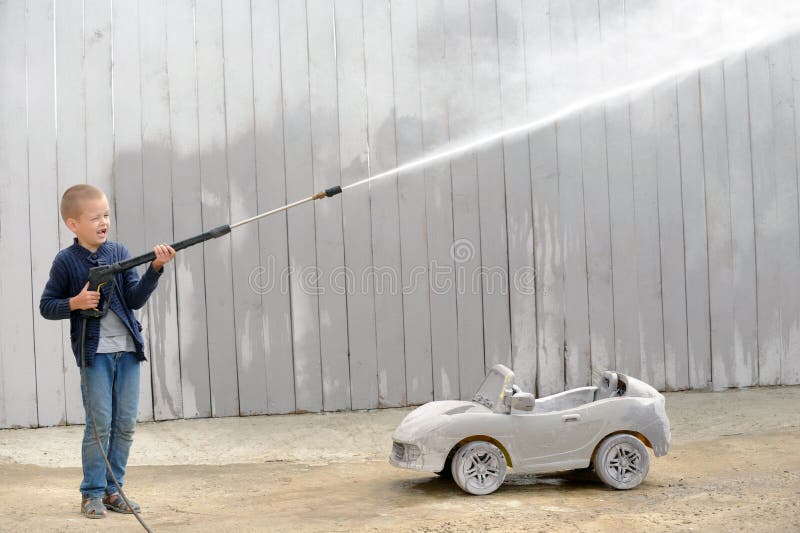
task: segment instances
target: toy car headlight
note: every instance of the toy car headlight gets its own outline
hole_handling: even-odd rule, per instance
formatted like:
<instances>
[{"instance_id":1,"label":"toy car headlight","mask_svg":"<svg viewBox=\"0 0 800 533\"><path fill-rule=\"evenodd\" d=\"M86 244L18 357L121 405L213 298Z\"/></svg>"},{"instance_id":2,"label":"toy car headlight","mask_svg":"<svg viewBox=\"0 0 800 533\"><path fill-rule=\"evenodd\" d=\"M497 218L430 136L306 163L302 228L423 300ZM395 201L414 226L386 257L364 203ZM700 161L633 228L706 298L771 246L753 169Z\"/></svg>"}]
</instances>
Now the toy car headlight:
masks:
<instances>
[{"instance_id":1,"label":"toy car headlight","mask_svg":"<svg viewBox=\"0 0 800 533\"><path fill-rule=\"evenodd\" d=\"M421 451L419 447L413 444L394 442L393 445L392 455L397 461L406 462L412 462L418 459L421 455Z\"/></svg>"}]
</instances>

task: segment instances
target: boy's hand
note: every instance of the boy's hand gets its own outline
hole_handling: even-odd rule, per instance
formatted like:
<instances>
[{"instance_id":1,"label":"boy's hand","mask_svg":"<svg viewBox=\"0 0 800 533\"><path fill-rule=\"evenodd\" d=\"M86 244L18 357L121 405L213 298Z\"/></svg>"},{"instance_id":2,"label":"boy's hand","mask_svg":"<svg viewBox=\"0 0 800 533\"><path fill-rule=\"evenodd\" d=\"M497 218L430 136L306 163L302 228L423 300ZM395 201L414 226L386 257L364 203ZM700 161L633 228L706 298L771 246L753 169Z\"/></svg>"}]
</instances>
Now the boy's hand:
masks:
<instances>
[{"instance_id":1,"label":"boy's hand","mask_svg":"<svg viewBox=\"0 0 800 533\"><path fill-rule=\"evenodd\" d=\"M88 281L79 294L69 299L70 306L70 310L95 309L100 301L100 291L88 291L89 283Z\"/></svg>"},{"instance_id":2,"label":"boy's hand","mask_svg":"<svg viewBox=\"0 0 800 533\"><path fill-rule=\"evenodd\" d=\"M158 271L163 267L163 265L171 261L175 257L176 251L170 246L164 243L157 245L153 248L156 258L152 263L153 268Z\"/></svg>"}]
</instances>

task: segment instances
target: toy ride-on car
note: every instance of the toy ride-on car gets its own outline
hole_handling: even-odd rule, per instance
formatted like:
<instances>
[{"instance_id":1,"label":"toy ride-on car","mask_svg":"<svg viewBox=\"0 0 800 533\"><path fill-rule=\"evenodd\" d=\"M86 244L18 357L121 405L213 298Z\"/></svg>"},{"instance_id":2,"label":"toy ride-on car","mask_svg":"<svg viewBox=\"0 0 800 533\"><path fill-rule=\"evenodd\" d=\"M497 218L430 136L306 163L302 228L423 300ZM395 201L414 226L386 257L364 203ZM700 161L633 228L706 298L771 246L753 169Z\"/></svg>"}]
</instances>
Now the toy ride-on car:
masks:
<instances>
[{"instance_id":1,"label":"toy ride-on car","mask_svg":"<svg viewBox=\"0 0 800 533\"><path fill-rule=\"evenodd\" d=\"M599 386L581 387L538 399L513 384L514 372L499 363L491 369L471 401L433 401L419 407L406 416L393 434L393 448L389 459L394 466L446 475L450 473L460 488L471 494L484 495L494 492L503 482L509 467L520 473L548 473L592 467L597 476L607 485L616 489L631 489L642 483L648 473L650 460L648 446L658 458L668 453L670 442L670 425L666 414L664 396L644 382L623 374L609 371L603 372Z\"/></svg>"}]
</instances>

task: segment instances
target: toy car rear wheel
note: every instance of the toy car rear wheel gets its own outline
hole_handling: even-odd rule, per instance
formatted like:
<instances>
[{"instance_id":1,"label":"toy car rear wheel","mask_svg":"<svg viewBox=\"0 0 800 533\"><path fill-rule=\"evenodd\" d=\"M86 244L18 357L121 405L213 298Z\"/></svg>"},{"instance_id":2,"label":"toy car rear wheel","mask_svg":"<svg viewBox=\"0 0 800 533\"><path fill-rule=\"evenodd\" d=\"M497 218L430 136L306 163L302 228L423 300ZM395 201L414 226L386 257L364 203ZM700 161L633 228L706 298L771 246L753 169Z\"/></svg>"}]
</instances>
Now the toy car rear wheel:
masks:
<instances>
[{"instance_id":1,"label":"toy car rear wheel","mask_svg":"<svg viewBox=\"0 0 800 533\"><path fill-rule=\"evenodd\" d=\"M504 453L492 443L483 441L474 441L466 444L457 450L452 459L451 471L454 479L459 487L466 492L475 495L484 495L492 493L500 487L505 478L507 470L507 464Z\"/></svg>"},{"instance_id":2,"label":"toy car rear wheel","mask_svg":"<svg viewBox=\"0 0 800 533\"><path fill-rule=\"evenodd\" d=\"M595 455L594 468L596 475L607 485L618 490L626 490L634 488L643 482L648 473L650 458L647 448L637 437L627 434L618 434L607 437L599 446Z\"/></svg>"}]
</instances>

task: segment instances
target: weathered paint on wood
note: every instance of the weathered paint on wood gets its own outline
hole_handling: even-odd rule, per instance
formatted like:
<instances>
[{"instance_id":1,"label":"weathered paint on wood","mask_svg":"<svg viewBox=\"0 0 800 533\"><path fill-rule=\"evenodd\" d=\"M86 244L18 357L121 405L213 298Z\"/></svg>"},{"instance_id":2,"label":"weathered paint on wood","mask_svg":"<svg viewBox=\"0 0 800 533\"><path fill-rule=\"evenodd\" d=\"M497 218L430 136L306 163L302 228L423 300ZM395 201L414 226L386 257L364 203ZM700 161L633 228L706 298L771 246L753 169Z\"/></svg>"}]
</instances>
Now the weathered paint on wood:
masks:
<instances>
[{"instance_id":1,"label":"weathered paint on wood","mask_svg":"<svg viewBox=\"0 0 800 533\"><path fill-rule=\"evenodd\" d=\"M640 342L638 321L639 309L636 286L638 257L635 248L636 224L633 182L630 109L626 98L605 105L610 212L610 226L612 254L612 274L615 344L615 369L638 375ZM604 75L609 79L619 79L626 67L624 42L609 38L624 30L624 13L622 0L604 0L600 5L601 34L604 48L610 53L620 58L619 62L609 66Z\"/></svg>"},{"instance_id":2,"label":"weathered paint on wood","mask_svg":"<svg viewBox=\"0 0 800 533\"><path fill-rule=\"evenodd\" d=\"M795 383L800 377L797 334L800 251L797 172L800 43L796 37L753 49L657 87L573 114L541 129L347 192L341 197L280 214L178 255L141 319L151 361L142 374L140 419L368 408L472 396L488 365L500 361L513 366L523 387L547 394L592 380L591 372L615 367L668 389ZM8 138L26 155L2 153L27 175L10 190L27 196L27 217L36 234L14 289L35 306L54 253L73 239L52 208L68 185L87 182L104 188L113 206L112 236L138 255L158 241L175 240L282 205L339 182L347 184L444 147L551 113L589 88L626 80L634 59L623 36L648 31L656 41L670 30L676 7L631 0L498 2L489 0L287 2L211 2L207 0L59 3L10 0L2 5L20 22L2 37L15 43L3 57L11 79L28 79L24 90L3 91L2 110L26 117ZM29 341L33 357L19 361L2 354L0 426L83 422L83 409L66 324L14 316L3 322L3 345ZM33 396L10 408L8 386L18 389ZM0 240L12 223L1 219Z\"/></svg>"},{"instance_id":3,"label":"weathered paint on wood","mask_svg":"<svg viewBox=\"0 0 800 533\"><path fill-rule=\"evenodd\" d=\"M137 254L149 250L156 244L174 242L171 176L169 105L169 85L167 71L166 3L161 0L142 1L140 8L140 57L142 116L142 176L144 204L143 230L145 243L142 252L131 252ZM150 331L148 351L153 381L154 418L158 420L179 418L183 416L178 345L177 307L175 292L175 270L171 264L160 277L158 288L147 303Z\"/></svg>"},{"instance_id":4,"label":"weathered paint on wood","mask_svg":"<svg viewBox=\"0 0 800 533\"><path fill-rule=\"evenodd\" d=\"M351 408L350 366L353 359L348 360L348 289L354 290L346 276L342 275L346 255L343 231L342 200L337 199L318 203L314 206L316 225L316 253L319 293L319 328L322 374L323 409L332 411ZM322 190L340 181L340 144L339 121L347 121L349 117L338 117L337 58L335 35L334 6L326 2L312 2L308 4L310 111L312 117L311 134L313 157L314 191Z\"/></svg>"},{"instance_id":5,"label":"weathered paint on wood","mask_svg":"<svg viewBox=\"0 0 800 533\"><path fill-rule=\"evenodd\" d=\"M55 87L53 26L54 22L54 7L52 2L34 2L27 2L27 18L26 22L28 66L27 99L38 104L28 108L28 174L30 195L30 217L32 230L36 232L36 238L31 240L31 269L33 321L34 328L38 426L50 426L66 423L64 380L64 363L75 363L70 349L65 355L62 322L50 321L43 318L38 311L39 299L48 278L52 259L59 250L59 227L62 223L58 210L53 208L59 202L56 158Z\"/></svg>"},{"instance_id":6,"label":"weathered paint on wood","mask_svg":"<svg viewBox=\"0 0 800 533\"><path fill-rule=\"evenodd\" d=\"M746 52L746 60L748 76L749 108L751 137L757 277L758 340L759 385L773 385L778 382L780 361L783 352L779 303L781 299L780 277L781 261L777 260L782 254L776 194L777 190L772 146L774 141L774 130L772 114L771 81L767 49L761 48Z\"/></svg>"},{"instance_id":7,"label":"weathered paint on wood","mask_svg":"<svg viewBox=\"0 0 800 533\"><path fill-rule=\"evenodd\" d=\"M591 384L591 367L586 249L582 162L581 129L580 115L576 114L560 120L556 123L558 170L558 188L560 223L559 229L563 253L562 259L564 282L564 329L565 387L572 388ZM560 65L553 82L556 96L569 91L570 81L567 76L577 68L578 62L574 23L570 2L551 4L551 43L557 43Z\"/></svg>"},{"instance_id":8,"label":"weathered paint on wood","mask_svg":"<svg viewBox=\"0 0 800 533\"><path fill-rule=\"evenodd\" d=\"M423 171L426 191L426 209L430 288L432 367L434 400L458 399L460 394L458 354L457 305L453 284L454 261L452 251L453 241L453 216L451 170L448 160L427 166ZM444 14L442 1L438 0L431 2L418 2L418 35L420 66L420 95L422 123L423 151L428 154L448 143L447 100L446 88L440 81L446 74L445 53Z\"/></svg>"},{"instance_id":9,"label":"weathered paint on wood","mask_svg":"<svg viewBox=\"0 0 800 533\"><path fill-rule=\"evenodd\" d=\"M230 220L241 220L256 215L259 211L255 163L255 143L253 97L253 58L250 2L245 0L222 2L226 134L227 138L227 166L230 196ZM258 224L250 224L231 233L234 308L239 396L239 412L243 415L267 413L266 355L263 341L262 301L260 295L250 287L250 274L261 267L258 247L253 245L260 241Z\"/></svg>"},{"instance_id":10,"label":"weathered paint on wood","mask_svg":"<svg viewBox=\"0 0 800 533\"><path fill-rule=\"evenodd\" d=\"M199 0L196 5L195 23L197 76L203 83L197 83L198 105L198 135L200 146L200 168L203 228L207 230L230 222L227 170L225 152L227 143L224 107L223 34L219 4L208 0ZM203 243L206 291L211 409L213 417L239 415L239 394L236 349L230 237L226 236Z\"/></svg>"},{"instance_id":11,"label":"weathered paint on wood","mask_svg":"<svg viewBox=\"0 0 800 533\"><path fill-rule=\"evenodd\" d=\"M401 285L403 289L403 308L405 341L407 402L411 404L423 403L433 399L432 365L427 245L426 240L427 228L423 172L415 170L400 173L398 184L401 262L402 266ZM409 162L422 155L422 141L420 108L416 2L405 0L391 3L391 29L394 65L395 124L398 164Z\"/></svg>"},{"instance_id":12,"label":"weathered paint on wood","mask_svg":"<svg viewBox=\"0 0 800 533\"><path fill-rule=\"evenodd\" d=\"M403 311L403 298L398 273L402 273L400 243L398 193L397 177L392 176L369 185L370 196L374 279L376 350L379 406L397 406L406 404L406 380ZM368 173L375 174L394 168L397 162L396 151L392 48L389 2L364 2L364 28L368 131Z\"/></svg>"},{"instance_id":13,"label":"weathered paint on wood","mask_svg":"<svg viewBox=\"0 0 800 533\"><path fill-rule=\"evenodd\" d=\"M708 235L709 286L710 304L712 361L712 382L715 387L721 387L729 381L729 358L734 350L733 322L734 318L733 299L733 272L731 230L731 202L725 109L723 69L721 64L716 64L700 73L706 196Z\"/></svg>"},{"instance_id":14,"label":"weathered paint on wood","mask_svg":"<svg viewBox=\"0 0 800 533\"><path fill-rule=\"evenodd\" d=\"M562 243L559 234L558 176L555 125L547 125L529 134L533 205L534 251L536 274L537 345L537 375L536 390L538 397L564 390L564 327ZM550 49L551 45L549 13L549 2L539 0L535 2L526 2L524 6L526 45L529 51L526 55L526 77L529 97L528 110L529 119L541 116L549 110L542 102L542 96L552 90Z\"/></svg>"},{"instance_id":15,"label":"weathered paint on wood","mask_svg":"<svg viewBox=\"0 0 800 533\"><path fill-rule=\"evenodd\" d=\"M798 210L797 156L795 152L795 139L793 77L790 50L786 39L768 45L768 54L770 70L773 129L773 139L770 147L774 170L777 214L777 231L779 239L780 259L780 298L777 303L780 310L780 337L781 341L780 358L767 372L766 379L772 379L776 384L783 383L783 367L800 358L800 265L800 218ZM774 371L776 375L772 378L769 374Z\"/></svg>"},{"instance_id":16,"label":"weathered paint on wood","mask_svg":"<svg viewBox=\"0 0 800 533\"><path fill-rule=\"evenodd\" d=\"M471 398L477 390L484 374L484 343L481 278L472 275L480 269L481 242L478 197L477 167L474 152L470 151L451 161L453 225L453 242L451 246L454 272L458 337L460 398ZM471 48L469 29L470 22L469 2L465 0L444 2L445 58L454 89L448 100L448 129L468 136L478 125L473 115L474 101Z\"/></svg>"},{"instance_id":17,"label":"weathered paint on wood","mask_svg":"<svg viewBox=\"0 0 800 533\"><path fill-rule=\"evenodd\" d=\"M274 209L287 203L284 158L283 98L282 91L279 10L278 0L253 3L253 47L260 60L253 62L256 159L259 211ZM286 213L259 220L261 270L250 277L252 287L262 296L264 342L266 353L268 408L269 413L287 413L295 410L294 377L290 297L288 289L288 238Z\"/></svg>"},{"instance_id":18,"label":"weathered paint on wood","mask_svg":"<svg viewBox=\"0 0 800 533\"><path fill-rule=\"evenodd\" d=\"M182 239L202 232L202 197L198 129L198 102L196 86L197 74L195 60L193 0L182 0L167 3L167 57L169 84L171 163L173 212L179 214L173 218L175 239ZM206 310L205 271L202 247L192 247L177 255L174 260L178 315L181 397L184 418L211 417L210 380L208 358L208 326Z\"/></svg>"},{"instance_id":19,"label":"weathered paint on wood","mask_svg":"<svg viewBox=\"0 0 800 533\"><path fill-rule=\"evenodd\" d=\"M143 217L142 144L140 79L138 3L117 3L112 6L113 45L115 50L114 63L117 68L112 69L112 82L115 88L113 102L114 124L114 190L116 201L117 240L126 246L133 256L144 253L145 242L142 230ZM152 381L149 362L141 368L140 377L139 420L153 420ZM148 311L146 307L134 313L142 324L148 324ZM148 340L150 328L146 328L142 333L149 358ZM120 46L124 43L137 43L137 46ZM59 172L59 186L61 187L61 173ZM138 268L139 273L143 273L143 267ZM65 364L67 359L65 351Z\"/></svg>"},{"instance_id":20,"label":"weathered paint on wood","mask_svg":"<svg viewBox=\"0 0 800 533\"><path fill-rule=\"evenodd\" d=\"M294 367L296 406L297 411L318 411L323 408L321 364L320 357L319 319L314 206L307 204L288 212L290 282L294 349ZM285 156L287 195L290 201L307 197L314 193L312 157L312 140L309 93L309 60L306 7L300 2L281 1L280 6L281 56L292 59L281 62L283 83Z\"/></svg>"},{"instance_id":21,"label":"weathered paint on wood","mask_svg":"<svg viewBox=\"0 0 800 533\"><path fill-rule=\"evenodd\" d=\"M511 330L511 363L518 385L525 390L534 390L537 369L535 356L536 350L535 275L533 259L533 233L530 170L530 151L527 134L503 140L504 157L506 218L508 237L508 272ZM504 128L515 126L523 120L527 109L527 99L525 77L525 54L523 9L522 3L497 2L497 14L502 112L502 123Z\"/></svg>"},{"instance_id":22,"label":"weathered paint on wood","mask_svg":"<svg viewBox=\"0 0 800 533\"><path fill-rule=\"evenodd\" d=\"M502 143L492 143L476 149L477 171L479 190L479 212L481 223L481 266L480 273L483 285L484 362L487 369L499 362L511 367L511 329L509 311L508 278L508 254L506 222L504 156ZM502 116L498 58L497 15L494 3L487 0L470 1L470 22L473 65L473 84L474 98L482 104L473 109L481 125L480 133L497 131L502 125Z\"/></svg>"},{"instance_id":23,"label":"weathered paint on wood","mask_svg":"<svg viewBox=\"0 0 800 533\"><path fill-rule=\"evenodd\" d=\"M581 112L581 166L585 215L586 239L586 259L591 366L593 376L615 367L614 346L614 328L610 209L605 110L602 105ZM586 77L588 86L599 86L603 81L604 72L600 63L595 60L594 55L602 46L599 5L585 2L573 2L573 13L576 29L578 61L579 69Z\"/></svg>"},{"instance_id":24,"label":"weathered paint on wood","mask_svg":"<svg viewBox=\"0 0 800 533\"><path fill-rule=\"evenodd\" d=\"M363 187L341 197L344 233L345 257L348 270L354 274L348 286L346 311L349 336L349 382L351 405L354 409L375 408L379 406L378 378L378 363L376 351L376 323L374 290L370 285L368 276L373 262L370 192L368 187ZM336 54L339 120L340 181L344 186L368 176L368 130L365 52L362 2L357 0L337 0L335 4ZM341 368L346 369L344 361Z\"/></svg>"},{"instance_id":25,"label":"weathered paint on wood","mask_svg":"<svg viewBox=\"0 0 800 533\"><path fill-rule=\"evenodd\" d=\"M84 42L81 12L63 2L55 2L55 75L57 91L55 96L56 104L58 195L59 201L64 191L72 185L86 182L85 111L85 100L83 50ZM84 422L84 416L80 388L80 378L69 339L69 323L64 328L64 374L67 424ZM74 234L62 223L59 227L60 247L65 248L73 243ZM140 405L140 416L151 418L147 405L153 401L146 399ZM137 24L137 19L133 18L130 23ZM139 101L137 92L137 106Z\"/></svg>"},{"instance_id":26,"label":"weathered paint on wood","mask_svg":"<svg viewBox=\"0 0 800 533\"><path fill-rule=\"evenodd\" d=\"M798 133L800 125L800 36L796 35L788 37L788 46L790 47L793 88L794 119L795 127L795 141L794 152L796 158L800 152L800 133ZM785 384L800 383L800 357L786 358L782 361L781 376L781 382ZM800 179L800 161L798 164L798 179Z\"/></svg>"},{"instance_id":27,"label":"weathered paint on wood","mask_svg":"<svg viewBox=\"0 0 800 533\"><path fill-rule=\"evenodd\" d=\"M34 311L25 309L31 300L31 248L29 234L20 230L29 224L29 197L36 192L29 189L28 168L26 97L26 13L24 1L0 5L0 125L0 219L0 262L4 266L0 280L0 297L4 303L0 316L0 401L4 405L0 410L0 427L17 427L37 424L37 410L35 362L31 355L35 350L33 322L31 318Z\"/></svg>"},{"instance_id":28,"label":"weathered paint on wood","mask_svg":"<svg viewBox=\"0 0 800 533\"><path fill-rule=\"evenodd\" d=\"M727 382L715 383L714 386L749 386L758 384L757 342L756 273L752 174L750 142L750 127L747 100L747 73L744 55L739 55L723 62L725 85L725 95L730 186L731 199L730 208L732 244L733 278L732 282L734 312L733 335L734 345L728 361L731 376Z\"/></svg>"},{"instance_id":29,"label":"weathered paint on wood","mask_svg":"<svg viewBox=\"0 0 800 533\"><path fill-rule=\"evenodd\" d=\"M706 388L711 382L711 351L709 297L709 280L704 163L699 74L693 74L679 82L677 87L682 203L683 213L685 273L686 279L686 307L689 386L693 388Z\"/></svg>"}]
</instances>

